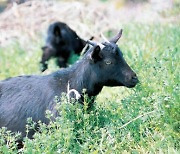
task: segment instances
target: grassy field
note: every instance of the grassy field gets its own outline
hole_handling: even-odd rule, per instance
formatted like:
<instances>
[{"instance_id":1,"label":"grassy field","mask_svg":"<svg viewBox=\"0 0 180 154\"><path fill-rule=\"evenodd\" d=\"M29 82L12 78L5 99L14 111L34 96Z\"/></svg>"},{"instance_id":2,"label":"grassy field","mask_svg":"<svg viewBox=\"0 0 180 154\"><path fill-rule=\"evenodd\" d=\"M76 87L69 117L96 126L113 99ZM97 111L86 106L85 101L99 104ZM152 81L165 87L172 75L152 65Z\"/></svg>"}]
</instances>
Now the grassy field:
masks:
<instances>
[{"instance_id":1,"label":"grassy field","mask_svg":"<svg viewBox=\"0 0 180 154\"><path fill-rule=\"evenodd\" d=\"M41 133L36 133L33 140L26 138L24 140L24 148L20 150L23 153L31 154L52 153L91 153L95 154L102 153L112 154L119 153L130 153L134 154L143 153L165 153L172 154L180 152L180 102L179 95L180 91L179 87L180 79L180 29L179 24L173 24L169 23L163 24L152 24L128 23L123 25L124 29L123 36L119 44L126 60L138 75L140 82L134 89L129 89L122 87L109 88L105 87L101 93L99 94L93 107L91 110L87 110L86 105L83 106L77 103L73 104L69 103L66 98L62 98L62 103L56 106L61 113L61 117L57 117L55 121L51 121L50 125L46 126L39 121ZM40 47L42 46L41 38L38 38L32 42L28 51L17 42L4 47L0 48L0 80L10 77L27 74L41 74L39 68L39 63L41 55ZM17 153L15 141L20 134L13 135L4 128L0 130L0 153ZM58 69L58 68L51 59L49 73ZM28 123L27 130L34 127L34 123L28 118ZM51 118L51 113L47 110L47 117ZM88 97L84 102L88 105Z\"/></svg>"}]
</instances>

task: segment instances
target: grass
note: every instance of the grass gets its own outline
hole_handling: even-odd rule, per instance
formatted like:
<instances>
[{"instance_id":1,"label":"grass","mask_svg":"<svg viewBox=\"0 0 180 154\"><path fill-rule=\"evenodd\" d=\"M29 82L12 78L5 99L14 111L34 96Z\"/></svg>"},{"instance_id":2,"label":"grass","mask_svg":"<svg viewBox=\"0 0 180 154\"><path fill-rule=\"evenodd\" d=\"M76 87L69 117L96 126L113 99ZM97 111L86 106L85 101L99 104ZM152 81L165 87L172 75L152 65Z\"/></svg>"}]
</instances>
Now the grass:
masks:
<instances>
[{"instance_id":1,"label":"grass","mask_svg":"<svg viewBox=\"0 0 180 154\"><path fill-rule=\"evenodd\" d=\"M174 153L180 153L180 109L179 91L180 75L180 66L179 62L180 54L179 52L180 48L180 30L178 25L174 24L142 24L133 23L124 25L124 32L119 44L126 60L139 76L140 84L133 89L128 89L123 87L107 88L106 86L97 98L93 107L90 111L84 106L77 103L73 104L68 102L64 96L62 103L57 105L58 109L62 117L58 117L47 126L39 122L41 133L36 133L33 140L26 138L24 140L24 148L20 150L23 153L91 153L95 154L98 153ZM0 80L4 79L8 77L26 74L41 74L39 70L39 63L41 55L40 47L42 43L31 42L31 47L28 51L18 43L15 43L0 49ZM14 136L11 132L7 132L4 128L0 130L0 153L17 153L15 141L18 135ZM58 69L53 60L50 60L50 72ZM29 128L33 127L33 122L29 119ZM51 118L51 113L47 111L47 117ZM84 102L88 104L88 98ZM6 144L5 140L9 141Z\"/></svg>"}]
</instances>

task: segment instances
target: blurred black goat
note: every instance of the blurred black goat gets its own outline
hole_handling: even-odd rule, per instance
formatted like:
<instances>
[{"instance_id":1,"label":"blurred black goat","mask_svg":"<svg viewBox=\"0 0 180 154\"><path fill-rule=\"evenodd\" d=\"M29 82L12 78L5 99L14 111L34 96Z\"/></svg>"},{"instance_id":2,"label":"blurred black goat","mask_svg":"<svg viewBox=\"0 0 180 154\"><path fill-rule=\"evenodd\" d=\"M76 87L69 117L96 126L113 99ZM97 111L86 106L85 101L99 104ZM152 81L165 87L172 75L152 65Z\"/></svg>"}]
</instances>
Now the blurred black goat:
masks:
<instances>
[{"instance_id":1,"label":"blurred black goat","mask_svg":"<svg viewBox=\"0 0 180 154\"><path fill-rule=\"evenodd\" d=\"M82 39L77 35L75 31L70 28L67 24L60 22L54 22L49 26L47 34L48 34L46 41L46 45L42 47L43 52L42 59L40 63L42 64L41 70L42 72L46 70L48 68L47 61L52 57L58 58L57 59L57 65L60 67L67 67L67 64L68 60L73 53L77 54L79 55L85 46L86 45L86 41Z\"/></svg>"}]
</instances>

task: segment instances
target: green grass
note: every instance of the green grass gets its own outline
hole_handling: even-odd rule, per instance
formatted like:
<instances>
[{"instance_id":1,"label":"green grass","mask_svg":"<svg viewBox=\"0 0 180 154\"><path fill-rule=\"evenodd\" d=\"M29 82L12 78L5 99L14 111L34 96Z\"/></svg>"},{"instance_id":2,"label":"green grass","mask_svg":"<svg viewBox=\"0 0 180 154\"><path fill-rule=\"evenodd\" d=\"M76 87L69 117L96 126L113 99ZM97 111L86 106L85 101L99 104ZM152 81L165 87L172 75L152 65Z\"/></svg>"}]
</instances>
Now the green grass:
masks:
<instances>
[{"instance_id":1,"label":"green grass","mask_svg":"<svg viewBox=\"0 0 180 154\"><path fill-rule=\"evenodd\" d=\"M160 24L150 24L148 25L131 23L123 26L124 30L123 36L119 44L126 60L139 76L140 84L133 89L123 88L125 87L107 88L106 86L97 98L93 108L87 111L86 107L76 103L73 105L63 98L62 103L56 106L61 113L61 117L57 117L55 121L51 121L50 125L46 126L39 121L41 133L36 133L33 140L26 138L24 140L25 147L20 151L23 153L88 153L134 153L180 153L180 99L179 101L180 65L179 61L180 55L180 30L178 25L168 24L164 25ZM33 42L31 44L32 48L28 51L16 43L0 49L0 79L4 79L11 76L15 76L25 74L41 74L39 70L39 63L41 55L40 44ZM15 137L10 133L1 128L0 133L0 153L16 153ZM58 69L53 60L50 60L50 72ZM31 120L29 118L29 128L33 127ZM47 117L51 117L50 112L47 112ZM5 144L5 139L9 141ZM88 103L88 98L85 102Z\"/></svg>"}]
</instances>

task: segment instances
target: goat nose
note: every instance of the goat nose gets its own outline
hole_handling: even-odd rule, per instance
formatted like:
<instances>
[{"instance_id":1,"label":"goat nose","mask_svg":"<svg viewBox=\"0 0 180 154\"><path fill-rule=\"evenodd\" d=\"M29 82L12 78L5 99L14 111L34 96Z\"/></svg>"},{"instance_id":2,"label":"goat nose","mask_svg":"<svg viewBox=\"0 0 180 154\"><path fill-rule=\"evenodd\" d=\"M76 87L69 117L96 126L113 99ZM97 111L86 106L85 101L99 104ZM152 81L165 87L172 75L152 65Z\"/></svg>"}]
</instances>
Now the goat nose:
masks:
<instances>
[{"instance_id":1,"label":"goat nose","mask_svg":"<svg viewBox=\"0 0 180 154\"><path fill-rule=\"evenodd\" d=\"M136 73L135 75L134 73L132 76L132 79L136 79L137 77Z\"/></svg>"},{"instance_id":2,"label":"goat nose","mask_svg":"<svg viewBox=\"0 0 180 154\"><path fill-rule=\"evenodd\" d=\"M133 74L132 76L132 80L136 82L139 82L138 78L136 74Z\"/></svg>"}]
</instances>

